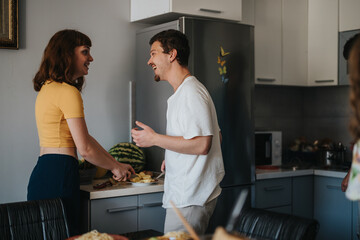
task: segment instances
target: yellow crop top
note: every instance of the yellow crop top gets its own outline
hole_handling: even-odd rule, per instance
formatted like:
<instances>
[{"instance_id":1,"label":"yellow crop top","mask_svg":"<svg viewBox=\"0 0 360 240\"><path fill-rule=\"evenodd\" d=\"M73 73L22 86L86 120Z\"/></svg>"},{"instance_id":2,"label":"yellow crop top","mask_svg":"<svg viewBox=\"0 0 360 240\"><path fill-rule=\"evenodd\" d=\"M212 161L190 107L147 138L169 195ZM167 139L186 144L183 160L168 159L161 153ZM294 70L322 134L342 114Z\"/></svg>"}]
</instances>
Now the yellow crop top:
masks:
<instances>
[{"instance_id":1,"label":"yellow crop top","mask_svg":"<svg viewBox=\"0 0 360 240\"><path fill-rule=\"evenodd\" d=\"M80 93L77 88L66 83L60 83L47 80L37 95L35 106L35 114L40 144L41 147L75 147L75 144L68 126L66 119L71 118L84 118L84 111L82 98Z\"/></svg>"}]
</instances>

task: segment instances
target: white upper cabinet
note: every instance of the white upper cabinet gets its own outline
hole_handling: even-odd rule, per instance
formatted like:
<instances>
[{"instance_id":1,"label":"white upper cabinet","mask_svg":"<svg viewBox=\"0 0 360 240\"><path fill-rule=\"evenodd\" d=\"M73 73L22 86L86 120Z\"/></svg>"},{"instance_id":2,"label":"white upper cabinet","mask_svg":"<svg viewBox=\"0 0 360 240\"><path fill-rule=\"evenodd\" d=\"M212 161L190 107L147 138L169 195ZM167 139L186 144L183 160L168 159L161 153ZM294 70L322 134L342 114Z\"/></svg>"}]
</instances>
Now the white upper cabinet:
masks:
<instances>
[{"instance_id":1,"label":"white upper cabinet","mask_svg":"<svg viewBox=\"0 0 360 240\"><path fill-rule=\"evenodd\" d=\"M346 31L360 29L360 13L359 15L360 7L360 1L358 0L339 0L339 31Z\"/></svg>"},{"instance_id":2,"label":"white upper cabinet","mask_svg":"<svg viewBox=\"0 0 360 240\"><path fill-rule=\"evenodd\" d=\"M255 48L255 84L282 84L282 9L281 5L282 0L255 0L255 26L254 30Z\"/></svg>"},{"instance_id":3,"label":"white upper cabinet","mask_svg":"<svg viewBox=\"0 0 360 240\"><path fill-rule=\"evenodd\" d=\"M309 23L308 26L308 85L311 86L334 85L338 85L338 9L338 0L308 0L309 7L308 18Z\"/></svg>"},{"instance_id":4,"label":"white upper cabinet","mask_svg":"<svg viewBox=\"0 0 360 240\"><path fill-rule=\"evenodd\" d=\"M307 86L307 10L307 0L255 0L255 84L270 84L302 86Z\"/></svg>"},{"instance_id":5,"label":"white upper cabinet","mask_svg":"<svg viewBox=\"0 0 360 240\"><path fill-rule=\"evenodd\" d=\"M241 21L242 9L242 0L168 0L131 0L131 22L139 21L153 23L159 23L169 21L185 15L190 16L197 16L215 18L238 21Z\"/></svg>"},{"instance_id":6,"label":"white upper cabinet","mask_svg":"<svg viewBox=\"0 0 360 240\"><path fill-rule=\"evenodd\" d=\"M240 23L254 26L255 24L255 1L253 0L242 0L242 19Z\"/></svg>"},{"instance_id":7,"label":"white upper cabinet","mask_svg":"<svg viewBox=\"0 0 360 240\"><path fill-rule=\"evenodd\" d=\"M283 19L282 32L283 36L282 57L282 81L283 85L302 86L307 86L307 71L308 45L307 41L308 35L308 5L307 0L283 0Z\"/></svg>"}]
</instances>

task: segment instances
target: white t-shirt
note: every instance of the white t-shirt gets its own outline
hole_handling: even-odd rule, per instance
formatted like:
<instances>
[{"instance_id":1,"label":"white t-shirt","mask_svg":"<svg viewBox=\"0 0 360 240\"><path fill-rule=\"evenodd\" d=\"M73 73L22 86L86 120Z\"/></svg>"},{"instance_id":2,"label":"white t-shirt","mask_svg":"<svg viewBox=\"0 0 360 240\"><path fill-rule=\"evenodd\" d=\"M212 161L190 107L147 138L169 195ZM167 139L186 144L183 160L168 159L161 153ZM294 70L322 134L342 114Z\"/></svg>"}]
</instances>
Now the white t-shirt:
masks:
<instances>
[{"instance_id":1,"label":"white t-shirt","mask_svg":"<svg viewBox=\"0 0 360 240\"><path fill-rule=\"evenodd\" d=\"M173 95L168 99L167 122L166 134L170 136L181 136L186 139L190 139L199 136L213 136L211 148L207 155L197 155L183 154L168 150L165 151L165 162L166 170L163 201L163 208L171 208L169 201L172 200L178 208L194 205L203 206L208 202L220 195L221 189L219 185L225 174L220 143L219 129L215 107L210 95L205 87L194 77L190 76L184 80Z\"/></svg>"}]
</instances>

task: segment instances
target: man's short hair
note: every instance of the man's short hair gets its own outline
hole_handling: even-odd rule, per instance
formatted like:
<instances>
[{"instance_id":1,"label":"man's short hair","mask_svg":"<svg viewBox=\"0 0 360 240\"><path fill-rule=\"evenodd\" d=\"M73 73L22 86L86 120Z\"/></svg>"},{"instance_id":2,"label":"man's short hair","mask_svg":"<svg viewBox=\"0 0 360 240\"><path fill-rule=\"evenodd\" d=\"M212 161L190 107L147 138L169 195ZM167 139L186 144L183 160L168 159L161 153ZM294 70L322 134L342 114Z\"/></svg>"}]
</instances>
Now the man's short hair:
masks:
<instances>
[{"instance_id":1,"label":"man's short hair","mask_svg":"<svg viewBox=\"0 0 360 240\"><path fill-rule=\"evenodd\" d=\"M155 41L159 41L164 51L164 53L169 53L171 50L176 49L177 51L177 55L176 59L181 66L188 66L188 61L190 53L190 49L188 40L185 34L181 33L181 32L176 30L170 29L171 30L166 30L156 34L150 39L149 44L152 45Z\"/></svg>"}]
</instances>

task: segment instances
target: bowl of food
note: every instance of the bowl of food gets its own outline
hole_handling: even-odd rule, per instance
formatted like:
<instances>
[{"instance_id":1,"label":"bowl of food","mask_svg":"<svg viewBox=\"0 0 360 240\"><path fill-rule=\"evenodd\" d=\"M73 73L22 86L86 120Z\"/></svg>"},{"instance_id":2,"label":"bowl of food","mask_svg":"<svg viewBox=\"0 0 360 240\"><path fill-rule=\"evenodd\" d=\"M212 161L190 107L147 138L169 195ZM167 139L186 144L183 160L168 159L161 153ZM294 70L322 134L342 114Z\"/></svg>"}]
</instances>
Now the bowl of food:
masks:
<instances>
[{"instance_id":1,"label":"bowl of food","mask_svg":"<svg viewBox=\"0 0 360 240\"><path fill-rule=\"evenodd\" d=\"M74 236L67 239L66 240L104 240L129 240L129 239L123 236L119 235L103 233L98 232L97 230L92 230L94 231L91 231L82 235Z\"/></svg>"}]
</instances>

